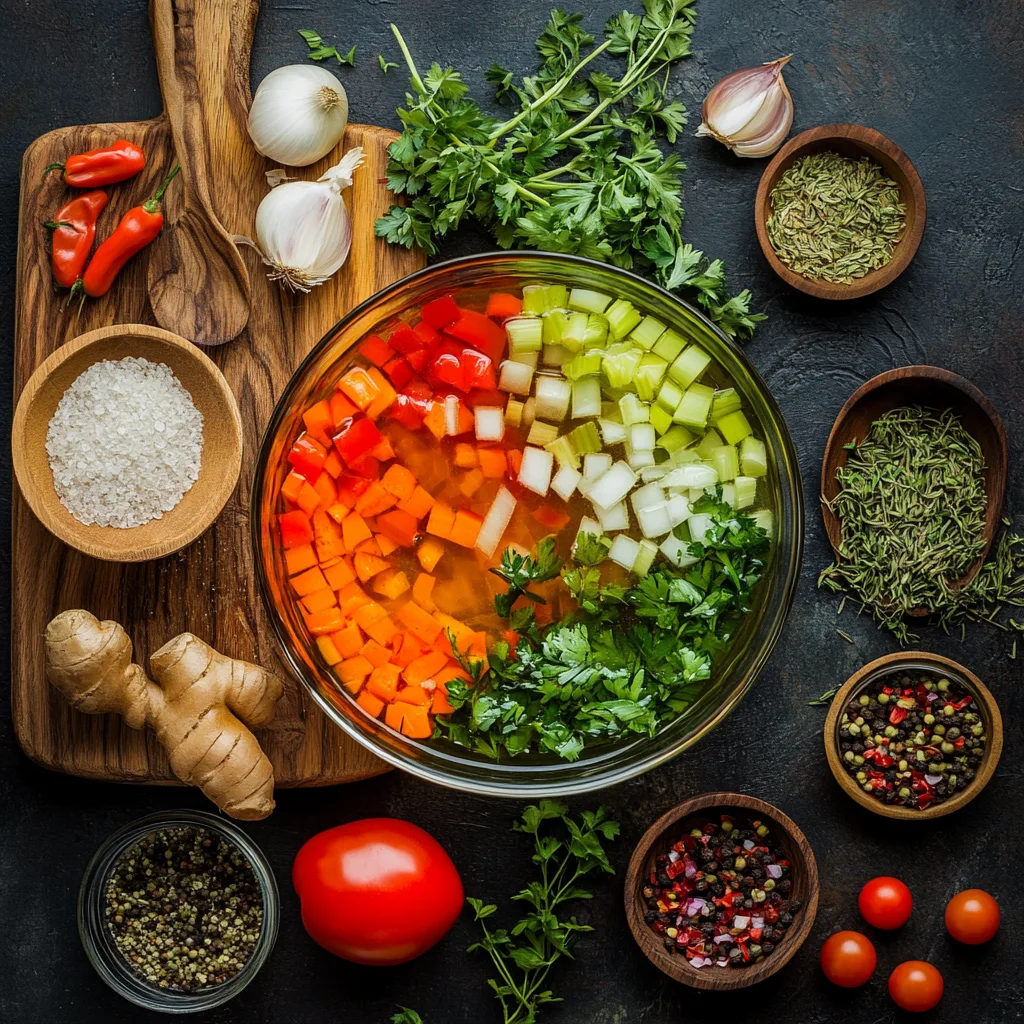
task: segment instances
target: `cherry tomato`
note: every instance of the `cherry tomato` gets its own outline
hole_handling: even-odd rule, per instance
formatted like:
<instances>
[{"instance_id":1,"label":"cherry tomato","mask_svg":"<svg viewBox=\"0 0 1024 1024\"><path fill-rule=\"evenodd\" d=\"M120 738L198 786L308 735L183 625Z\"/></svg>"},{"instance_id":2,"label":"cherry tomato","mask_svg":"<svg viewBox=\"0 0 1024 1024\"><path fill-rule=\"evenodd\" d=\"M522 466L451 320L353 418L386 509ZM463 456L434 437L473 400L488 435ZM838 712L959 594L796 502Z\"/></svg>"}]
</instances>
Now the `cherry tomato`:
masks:
<instances>
[{"instance_id":1,"label":"cherry tomato","mask_svg":"<svg viewBox=\"0 0 1024 1024\"><path fill-rule=\"evenodd\" d=\"M934 1007L942 997L944 989L943 979L939 971L931 964L923 961L907 961L897 966L890 976L888 983L889 993L896 1004L902 1009L913 1012L924 1012Z\"/></svg>"},{"instance_id":2,"label":"cherry tomato","mask_svg":"<svg viewBox=\"0 0 1024 1024\"><path fill-rule=\"evenodd\" d=\"M293 865L293 884L300 898L303 924L314 941L339 957L361 964L390 965L406 962L424 953L448 931L462 910L464 888L452 861L437 841L420 827L398 819L374 818L349 823L316 834L301 847Z\"/></svg>"},{"instance_id":3,"label":"cherry tomato","mask_svg":"<svg viewBox=\"0 0 1024 1024\"><path fill-rule=\"evenodd\" d=\"M888 876L881 876L871 880L865 884L859 894L858 905L862 917L874 927L885 930L900 928L910 918L913 902L910 890L903 882L896 878Z\"/></svg>"},{"instance_id":4,"label":"cherry tomato","mask_svg":"<svg viewBox=\"0 0 1024 1024\"><path fill-rule=\"evenodd\" d=\"M851 988L862 985L869 980L875 968L877 960L875 948L868 938L860 933L852 931L841 931L830 936L823 946L821 953L821 966L827 978L833 983L842 987Z\"/></svg>"},{"instance_id":5,"label":"cherry tomato","mask_svg":"<svg viewBox=\"0 0 1024 1024\"><path fill-rule=\"evenodd\" d=\"M986 943L994 937L1000 925L1001 914L999 906L995 899L986 891L978 889L969 889L955 895L948 904L945 913L945 922L950 935L961 943L975 945Z\"/></svg>"}]
</instances>

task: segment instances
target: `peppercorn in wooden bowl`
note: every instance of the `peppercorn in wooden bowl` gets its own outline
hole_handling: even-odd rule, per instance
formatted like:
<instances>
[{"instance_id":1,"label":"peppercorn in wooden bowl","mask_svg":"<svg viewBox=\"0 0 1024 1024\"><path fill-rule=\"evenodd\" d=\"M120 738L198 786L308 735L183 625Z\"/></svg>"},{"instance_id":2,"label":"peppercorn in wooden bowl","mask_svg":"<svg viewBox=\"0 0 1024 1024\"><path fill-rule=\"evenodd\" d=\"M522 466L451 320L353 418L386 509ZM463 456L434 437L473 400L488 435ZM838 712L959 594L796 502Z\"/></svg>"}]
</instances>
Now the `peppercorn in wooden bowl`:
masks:
<instances>
[{"instance_id":1,"label":"peppercorn in wooden bowl","mask_svg":"<svg viewBox=\"0 0 1024 1024\"><path fill-rule=\"evenodd\" d=\"M715 791L692 798L669 810L646 831L632 855L626 874L624 898L627 919L634 938L646 957L668 977L695 988L722 991L748 987L770 977L792 959L811 931L818 906L819 884L815 856L804 834L790 818L768 802L742 794ZM705 908L712 911L703 921L704 939L696 939L715 955L706 966L694 967L685 948L679 948L675 911L659 915L649 907L659 890L659 879L670 884L679 878L690 878L694 889L679 899L706 906L692 909L703 915ZM739 856L744 858L741 870L746 871L752 898L742 903L733 899L727 874L732 874ZM740 852L717 861L726 828ZM698 829L702 835L687 853L672 849ZM744 917L724 940L726 926L737 919L719 920L720 914L743 913ZM735 949L740 966L716 966L717 961L730 959L723 949ZM708 863L721 873L711 883L703 879ZM659 858L674 856L673 863L685 865L673 873ZM763 925L751 932L752 921L760 915ZM720 931L721 947L712 935ZM665 947L676 942L674 952ZM724 867L731 858L732 868Z\"/></svg>"},{"instance_id":2,"label":"peppercorn in wooden bowl","mask_svg":"<svg viewBox=\"0 0 1024 1024\"><path fill-rule=\"evenodd\" d=\"M1003 726L999 709L991 693L973 673L955 661L933 653L916 651L891 654L870 662L851 676L835 695L824 726L825 747L830 769L843 790L862 806L879 815L902 820L927 820L953 813L974 799L991 779L1000 758L1003 744ZM871 702L869 692L884 684L901 691L904 675L916 684L915 674L929 674L937 685L923 696L939 709L932 722L922 721L929 730L928 742L902 751L874 741L881 734L886 742L897 737L899 727L907 718L899 704L899 693L887 695L885 705ZM965 762L974 778L954 778L943 768L930 775L935 759L945 757L942 746L948 730L958 730L951 744L955 749L957 739L984 743L978 760ZM842 727L857 724L843 721L843 712L854 702L859 708L862 695L870 698L865 708L871 716L864 723L870 727L878 719L879 728L870 733L870 745L847 735L845 751ZM977 709L943 715L942 680L947 682L947 692L971 694ZM865 757L867 752L884 748L883 756ZM891 782L896 802L887 802ZM880 784L885 796L874 795L876 784ZM928 797L925 807L916 805L923 795ZM859 782L856 769L863 769L864 780ZM846 764L859 756L864 760L859 764ZM955 762L961 750L949 751ZM917 759L917 749L926 755L922 762ZM976 715L981 721L968 720L965 715ZM974 735L979 724L983 731ZM942 740L937 738L941 726Z\"/></svg>"},{"instance_id":3,"label":"peppercorn in wooden bowl","mask_svg":"<svg viewBox=\"0 0 1024 1024\"><path fill-rule=\"evenodd\" d=\"M926 205L924 189L918 173L905 153L882 133L864 126L845 124L830 124L807 130L790 140L772 159L762 175L755 200L755 228L762 249L769 264L782 280L804 293L822 299L841 300L858 298L872 293L888 285L906 269L916 253L923 235L926 218ZM904 229L887 262L848 283L834 283L824 278L810 278L792 269L778 257L769 236L768 220L772 213L772 194L781 177L798 160L810 154L835 153L845 157L859 158L868 157L898 186L904 209Z\"/></svg>"}]
</instances>

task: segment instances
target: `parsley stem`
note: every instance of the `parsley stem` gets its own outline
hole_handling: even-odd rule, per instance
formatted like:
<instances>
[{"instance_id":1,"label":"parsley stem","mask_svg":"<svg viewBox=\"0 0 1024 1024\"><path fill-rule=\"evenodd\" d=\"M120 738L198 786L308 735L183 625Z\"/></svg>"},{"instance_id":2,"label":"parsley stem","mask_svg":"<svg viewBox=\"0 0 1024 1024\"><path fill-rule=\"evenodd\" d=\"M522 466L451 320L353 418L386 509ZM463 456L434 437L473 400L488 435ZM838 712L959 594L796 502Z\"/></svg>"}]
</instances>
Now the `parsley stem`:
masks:
<instances>
[{"instance_id":1,"label":"parsley stem","mask_svg":"<svg viewBox=\"0 0 1024 1024\"><path fill-rule=\"evenodd\" d=\"M390 28L399 46L410 72L410 75L414 89L421 94L426 94L427 90L420 76L408 47L398 28L394 23L390 23Z\"/></svg>"}]
</instances>

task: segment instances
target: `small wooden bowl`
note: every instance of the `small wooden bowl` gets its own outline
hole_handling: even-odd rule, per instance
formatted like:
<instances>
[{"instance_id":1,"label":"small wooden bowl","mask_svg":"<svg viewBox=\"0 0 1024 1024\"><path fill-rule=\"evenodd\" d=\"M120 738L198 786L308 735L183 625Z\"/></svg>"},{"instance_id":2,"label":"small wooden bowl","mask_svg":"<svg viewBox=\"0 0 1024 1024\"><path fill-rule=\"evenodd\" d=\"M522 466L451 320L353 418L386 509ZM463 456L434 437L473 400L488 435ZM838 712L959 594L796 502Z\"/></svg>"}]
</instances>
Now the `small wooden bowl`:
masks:
<instances>
[{"instance_id":1,"label":"small wooden bowl","mask_svg":"<svg viewBox=\"0 0 1024 1024\"><path fill-rule=\"evenodd\" d=\"M962 577L950 585L952 589L959 590L974 578L987 556L999 527L1007 477L1008 441L999 413L987 398L967 380L946 369L930 366L910 366L887 371L866 382L851 395L836 418L826 445L821 472L821 508L827 536L837 559L842 539L841 521L827 505L840 493L835 472L846 463L848 456L847 443L864 441L873 421L895 408L911 405L920 405L941 410L951 409L980 444L986 465L985 480L987 503L984 533L985 547L981 555ZM908 613L918 617L930 614L930 609L917 608Z\"/></svg>"},{"instance_id":2,"label":"small wooden bowl","mask_svg":"<svg viewBox=\"0 0 1024 1024\"><path fill-rule=\"evenodd\" d=\"M677 981L698 989L721 991L745 988L768 978L789 962L809 935L815 919L819 896L818 872L813 852L805 836L795 823L776 807L755 797L729 792L712 792L691 798L671 809L650 826L636 847L626 873L624 899L627 919L634 938L646 957L665 974ZM700 827L726 813L737 819L764 819L792 865L791 872L793 886L790 898L799 899L803 904L789 930L773 952L754 965L746 968L691 967L683 955L670 953L664 948L663 941L644 921L645 906L642 891L657 856L665 852L693 827Z\"/></svg>"},{"instance_id":3,"label":"small wooden bowl","mask_svg":"<svg viewBox=\"0 0 1024 1024\"><path fill-rule=\"evenodd\" d=\"M27 382L17 403L12 430L12 455L14 472L25 499L43 525L61 541L93 557L106 561L135 562L163 557L184 547L205 531L217 517L235 488L241 469L242 426L234 395L217 366L193 344L170 332L148 325L118 325L94 330L69 341L43 361ZM167 365L186 389L203 417L203 448L199 477L174 509L141 526L124 529L82 524L62 505L55 490L45 447L48 426L63 394L79 375L97 361L121 359L131 355Z\"/></svg>"},{"instance_id":4,"label":"small wooden bowl","mask_svg":"<svg viewBox=\"0 0 1024 1024\"><path fill-rule=\"evenodd\" d=\"M881 816L908 821L928 820L951 814L973 800L989 782L999 761L1003 745L1003 726L1000 711L992 694L976 676L962 665L941 655L920 651L889 654L870 662L851 676L834 697L824 725L825 750L832 773L844 791L860 805ZM838 731L842 711L849 701L881 676L907 670L929 670L952 676L975 696L988 739L983 757L975 778L967 787L942 803L931 805L923 810L884 804L867 794L846 771L841 758Z\"/></svg>"},{"instance_id":5,"label":"small wooden bowl","mask_svg":"<svg viewBox=\"0 0 1024 1024\"><path fill-rule=\"evenodd\" d=\"M839 300L858 298L872 293L888 285L903 272L917 251L924 231L926 216L925 194L919 175L907 155L888 138L876 130L859 125L833 124L810 129L793 138L773 158L762 175L755 200L755 226L760 245L769 264L784 281L801 291L817 298ZM905 207L905 231L887 264L847 284L809 279L793 271L777 257L768 236L767 221L771 211L771 192L782 175L798 158L825 150L851 157L868 156L881 166L889 177L898 184Z\"/></svg>"}]
</instances>

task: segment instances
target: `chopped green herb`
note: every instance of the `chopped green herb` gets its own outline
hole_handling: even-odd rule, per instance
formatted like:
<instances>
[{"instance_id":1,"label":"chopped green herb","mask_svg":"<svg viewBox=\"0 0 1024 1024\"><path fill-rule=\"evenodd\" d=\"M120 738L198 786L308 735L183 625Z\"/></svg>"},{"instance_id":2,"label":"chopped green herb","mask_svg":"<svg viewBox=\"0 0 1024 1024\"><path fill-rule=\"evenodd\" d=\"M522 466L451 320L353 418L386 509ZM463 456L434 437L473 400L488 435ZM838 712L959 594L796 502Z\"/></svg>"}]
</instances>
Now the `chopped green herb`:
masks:
<instances>
[{"instance_id":1,"label":"chopped green herb","mask_svg":"<svg viewBox=\"0 0 1024 1024\"><path fill-rule=\"evenodd\" d=\"M385 74L392 68L399 67L398 63L387 61L382 54L378 54L377 57L381 71Z\"/></svg>"},{"instance_id":2,"label":"chopped green herb","mask_svg":"<svg viewBox=\"0 0 1024 1024\"><path fill-rule=\"evenodd\" d=\"M423 1024L421 1016L414 1010L404 1007L400 1007L400 1011L391 1017L392 1024Z\"/></svg>"},{"instance_id":3,"label":"chopped green herb","mask_svg":"<svg viewBox=\"0 0 1024 1024\"><path fill-rule=\"evenodd\" d=\"M519 597L524 596L534 603L545 604L544 598L530 591L529 585L548 581L558 576L563 563L556 553L554 537L547 537L539 543L533 556L523 554L511 548L505 548L500 567L488 570L509 584L507 594L495 596L494 602L497 613L504 618L508 618L513 605Z\"/></svg>"},{"instance_id":4,"label":"chopped green herb","mask_svg":"<svg viewBox=\"0 0 1024 1024\"><path fill-rule=\"evenodd\" d=\"M809 701L807 706L822 706L830 704L832 700L838 692L838 687L833 687L814 700Z\"/></svg>"},{"instance_id":5,"label":"chopped green herb","mask_svg":"<svg viewBox=\"0 0 1024 1024\"><path fill-rule=\"evenodd\" d=\"M307 56L312 60L319 61L335 58L339 64L346 64L354 67L354 57L356 46L352 46L346 54L342 55L335 46L329 46L325 44L321 36L313 30L306 29L297 31L305 41L310 51Z\"/></svg>"}]
</instances>

